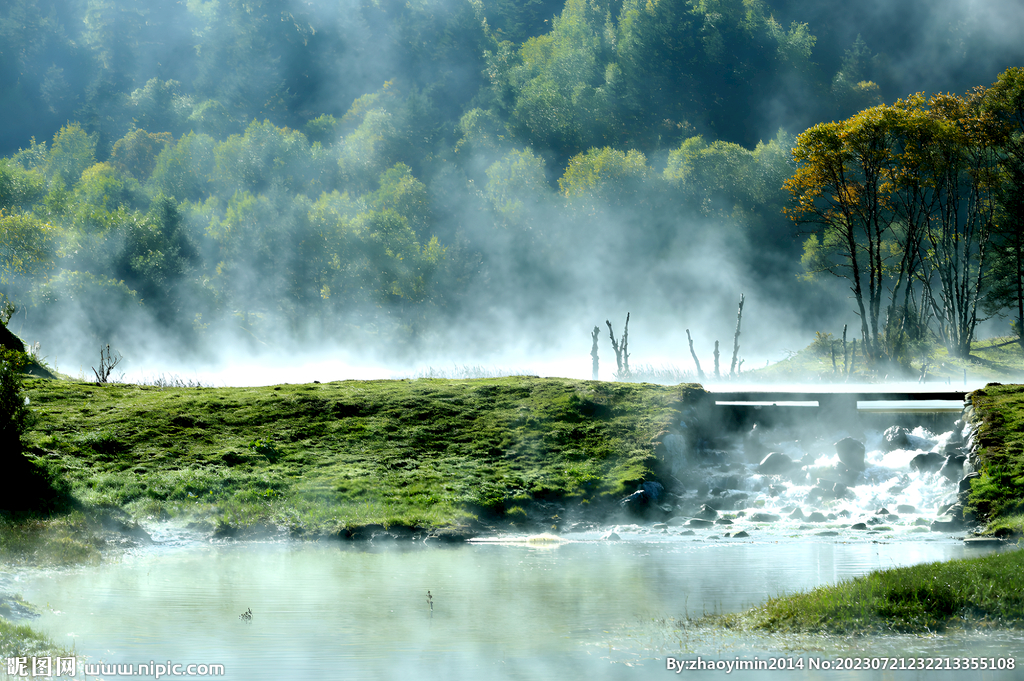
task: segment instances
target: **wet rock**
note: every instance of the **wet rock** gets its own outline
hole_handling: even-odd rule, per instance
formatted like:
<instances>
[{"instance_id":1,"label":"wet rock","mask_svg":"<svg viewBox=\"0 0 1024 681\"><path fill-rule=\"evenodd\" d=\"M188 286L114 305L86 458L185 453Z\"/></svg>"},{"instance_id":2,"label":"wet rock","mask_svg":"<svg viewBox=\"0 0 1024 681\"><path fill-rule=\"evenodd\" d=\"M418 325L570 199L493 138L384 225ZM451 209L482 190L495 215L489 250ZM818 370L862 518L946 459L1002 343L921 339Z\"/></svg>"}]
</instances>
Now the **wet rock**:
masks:
<instances>
[{"instance_id":1,"label":"wet rock","mask_svg":"<svg viewBox=\"0 0 1024 681\"><path fill-rule=\"evenodd\" d=\"M687 521L687 519L682 517L673 517L668 520L667 524L674 527L684 525Z\"/></svg>"},{"instance_id":2,"label":"wet rock","mask_svg":"<svg viewBox=\"0 0 1024 681\"><path fill-rule=\"evenodd\" d=\"M814 523L826 522L826 517L822 513L818 512L813 512L805 518L809 522L816 522Z\"/></svg>"},{"instance_id":3,"label":"wet rock","mask_svg":"<svg viewBox=\"0 0 1024 681\"><path fill-rule=\"evenodd\" d=\"M977 472L972 472L959 481L959 485L958 492L962 493L966 492L970 492L971 488L971 481L981 477L981 474Z\"/></svg>"},{"instance_id":4,"label":"wet rock","mask_svg":"<svg viewBox=\"0 0 1024 681\"><path fill-rule=\"evenodd\" d=\"M924 473L931 473L939 471L945 462L945 457L937 452L929 452L916 455L910 462L909 466L912 470Z\"/></svg>"},{"instance_id":5,"label":"wet rock","mask_svg":"<svg viewBox=\"0 0 1024 681\"><path fill-rule=\"evenodd\" d=\"M872 525L879 525L885 522L883 519L876 516L877 517L872 517L867 520L867 524Z\"/></svg>"},{"instance_id":6,"label":"wet rock","mask_svg":"<svg viewBox=\"0 0 1024 681\"><path fill-rule=\"evenodd\" d=\"M931 525L929 521L923 518L917 518L914 522L915 527L916 526L924 526Z\"/></svg>"},{"instance_id":7,"label":"wet rock","mask_svg":"<svg viewBox=\"0 0 1024 681\"><path fill-rule=\"evenodd\" d=\"M720 518L715 521L716 526L717 525L731 525L733 524L732 520L731 520L724 518Z\"/></svg>"},{"instance_id":8,"label":"wet rock","mask_svg":"<svg viewBox=\"0 0 1024 681\"><path fill-rule=\"evenodd\" d=\"M860 472L864 470L864 464L865 448L863 443L850 437L838 441L835 445L837 454L841 462L851 471Z\"/></svg>"},{"instance_id":9,"label":"wet rock","mask_svg":"<svg viewBox=\"0 0 1024 681\"><path fill-rule=\"evenodd\" d=\"M620 541L621 537L617 533L613 531L609 531L601 536L601 540L608 541Z\"/></svg>"},{"instance_id":10,"label":"wet rock","mask_svg":"<svg viewBox=\"0 0 1024 681\"><path fill-rule=\"evenodd\" d=\"M657 530L661 529L665 529L669 526L668 525L667 523L656 523L653 525L653 529Z\"/></svg>"},{"instance_id":11,"label":"wet rock","mask_svg":"<svg viewBox=\"0 0 1024 681\"><path fill-rule=\"evenodd\" d=\"M824 531L816 533L816 536L823 536L832 537L837 536L840 534L838 532L834 531Z\"/></svg>"},{"instance_id":12,"label":"wet rock","mask_svg":"<svg viewBox=\"0 0 1024 681\"><path fill-rule=\"evenodd\" d=\"M965 546L979 547L983 547L987 548L1001 545L1004 541L994 536L980 536L976 537L968 537L964 539Z\"/></svg>"},{"instance_id":13,"label":"wet rock","mask_svg":"<svg viewBox=\"0 0 1024 681\"><path fill-rule=\"evenodd\" d=\"M693 518L686 524L692 528L705 528L713 526L715 522L711 521L697 518Z\"/></svg>"},{"instance_id":14,"label":"wet rock","mask_svg":"<svg viewBox=\"0 0 1024 681\"><path fill-rule=\"evenodd\" d=\"M792 459L783 453L777 452L772 452L763 458L757 468L758 473L764 475L785 475L792 471L796 466Z\"/></svg>"},{"instance_id":15,"label":"wet rock","mask_svg":"<svg viewBox=\"0 0 1024 681\"><path fill-rule=\"evenodd\" d=\"M692 536L696 533L692 530L685 530L680 532L679 531L679 536Z\"/></svg>"},{"instance_id":16,"label":"wet rock","mask_svg":"<svg viewBox=\"0 0 1024 681\"><path fill-rule=\"evenodd\" d=\"M939 472L939 474L953 482L957 482L964 477L964 462L967 457L961 454L947 457L947 458Z\"/></svg>"},{"instance_id":17,"label":"wet rock","mask_svg":"<svg viewBox=\"0 0 1024 681\"><path fill-rule=\"evenodd\" d=\"M844 498L848 495L848 487L846 484L824 479L818 479L814 487L808 492L807 498L807 502L826 501Z\"/></svg>"},{"instance_id":18,"label":"wet rock","mask_svg":"<svg viewBox=\"0 0 1024 681\"><path fill-rule=\"evenodd\" d=\"M800 508L797 508L791 512L788 517L794 519L803 520L804 516Z\"/></svg>"},{"instance_id":19,"label":"wet rock","mask_svg":"<svg viewBox=\"0 0 1024 681\"><path fill-rule=\"evenodd\" d=\"M964 456L962 445L950 442L946 442L943 446L941 451L944 456Z\"/></svg>"},{"instance_id":20,"label":"wet rock","mask_svg":"<svg viewBox=\"0 0 1024 681\"><path fill-rule=\"evenodd\" d=\"M730 493L714 500L714 507L720 511L727 510L735 510L746 506L746 501L749 497L748 493L738 492L730 492Z\"/></svg>"},{"instance_id":21,"label":"wet rock","mask_svg":"<svg viewBox=\"0 0 1024 681\"><path fill-rule=\"evenodd\" d=\"M852 525L851 525L850 529L855 530L865 530L867 529L867 525L865 523L861 522L860 523L856 523Z\"/></svg>"},{"instance_id":22,"label":"wet rock","mask_svg":"<svg viewBox=\"0 0 1024 681\"><path fill-rule=\"evenodd\" d=\"M917 509L912 505L902 504L897 506L897 513L902 514L910 514L917 513Z\"/></svg>"},{"instance_id":23,"label":"wet rock","mask_svg":"<svg viewBox=\"0 0 1024 681\"><path fill-rule=\"evenodd\" d=\"M741 530L731 535L732 538L745 538L751 536L745 531Z\"/></svg>"},{"instance_id":24,"label":"wet rock","mask_svg":"<svg viewBox=\"0 0 1024 681\"><path fill-rule=\"evenodd\" d=\"M875 515L890 515L890 511L886 508L883 507L875 512Z\"/></svg>"},{"instance_id":25,"label":"wet rock","mask_svg":"<svg viewBox=\"0 0 1024 681\"><path fill-rule=\"evenodd\" d=\"M642 514L648 511L651 507L655 507L664 494L664 487L658 482L647 481L640 484L637 490L620 501L620 506L625 509L636 514Z\"/></svg>"},{"instance_id":26,"label":"wet rock","mask_svg":"<svg viewBox=\"0 0 1024 681\"><path fill-rule=\"evenodd\" d=\"M958 519L968 523L974 522L976 518L975 514L971 511L967 510L962 503L957 503L946 509L946 514L956 519Z\"/></svg>"},{"instance_id":27,"label":"wet rock","mask_svg":"<svg viewBox=\"0 0 1024 681\"><path fill-rule=\"evenodd\" d=\"M884 431L881 449L886 452L890 452L897 449L907 449L910 445L910 438L911 434L908 429L900 426L893 426Z\"/></svg>"},{"instance_id":28,"label":"wet rock","mask_svg":"<svg viewBox=\"0 0 1024 681\"><path fill-rule=\"evenodd\" d=\"M956 532L961 530L965 527L962 521L949 515L946 515L936 519L931 523L930 528L932 531L943 532Z\"/></svg>"},{"instance_id":29,"label":"wet rock","mask_svg":"<svg viewBox=\"0 0 1024 681\"><path fill-rule=\"evenodd\" d=\"M719 512L713 507L707 504L703 504L700 509L700 511L696 514L698 518L706 520L712 520L716 518Z\"/></svg>"},{"instance_id":30,"label":"wet rock","mask_svg":"<svg viewBox=\"0 0 1024 681\"><path fill-rule=\"evenodd\" d=\"M780 516L768 513L755 513L750 516L750 520L754 522L775 522L781 519Z\"/></svg>"}]
</instances>

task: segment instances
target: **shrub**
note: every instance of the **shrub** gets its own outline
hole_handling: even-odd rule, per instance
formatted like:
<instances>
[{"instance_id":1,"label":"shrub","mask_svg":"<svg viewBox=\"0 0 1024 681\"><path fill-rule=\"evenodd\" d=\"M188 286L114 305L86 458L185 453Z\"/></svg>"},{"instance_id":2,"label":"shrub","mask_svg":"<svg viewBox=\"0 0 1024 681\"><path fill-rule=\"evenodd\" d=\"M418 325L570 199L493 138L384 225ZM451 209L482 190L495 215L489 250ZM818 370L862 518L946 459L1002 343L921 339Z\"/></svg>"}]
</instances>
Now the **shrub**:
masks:
<instances>
[{"instance_id":1,"label":"shrub","mask_svg":"<svg viewBox=\"0 0 1024 681\"><path fill-rule=\"evenodd\" d=\"M29 411L22 393L21 377L13 358L8 356L16 353L5 353L0 360L0 450L4 463L21 454L21 437L26 428L29 415Z\"/></svg>"}]
</instances>

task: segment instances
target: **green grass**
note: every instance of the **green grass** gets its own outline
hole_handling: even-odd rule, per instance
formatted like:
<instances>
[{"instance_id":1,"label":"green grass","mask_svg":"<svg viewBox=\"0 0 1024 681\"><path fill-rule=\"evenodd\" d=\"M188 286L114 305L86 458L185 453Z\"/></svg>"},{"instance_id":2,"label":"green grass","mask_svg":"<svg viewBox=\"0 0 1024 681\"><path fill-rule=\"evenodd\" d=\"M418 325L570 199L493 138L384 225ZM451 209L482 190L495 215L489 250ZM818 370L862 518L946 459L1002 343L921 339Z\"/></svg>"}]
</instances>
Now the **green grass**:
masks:
<instances>
[{"instance_id":1,"label":"green grass","mask_svg":"<svg viewBox=\"0 0 1024 681\"><path fill-rule=\"evenodd\" d=\"M651 440L700 389L696 388L520 377L469 380L434 379L343 382L251 388L198 388L26 380L25 391L37 418L24 439L30 458L44 462L70 484L72 497L86 509L114 507L135 516L198 518L230 527L283 526L297 533L335 533L370 524L456 529L480 519L501 518L509 508L533 517L543 502L591 506L614 500L651 475L655 462Z\"/></svg>"},{"instance_id":2,"label":"green grass","mask_svg":"<svg viewBox=\"0 0 1024 681\"><path fill-rule=\"evenodd\" d=\"M704 619L702 623L749 630L765 630L775 632L808 632L837 634L912 633L934 632L958 625L993 625L1017 628L1024 628L1024 550L1015 551L978 558L954 560L879 571L834 585L820 587L808 592L770 599L762 605L742 613L712 616Z\"/></svg>"},{"instance_id":3,"label":"green grass","mask_svg":"<svg viewBox=\"0 0 1024 681\"><path fill-rule=\"evenodd\" d=\"M975 391L968 396L974 409L973 419L977 432L976 439L982 477L973 481L969 503L974 511L989 522L989 531L1019 532L1022 524L1024 508L1024 386L990 384L983 389Z\"/></svg>"}]
</instances>

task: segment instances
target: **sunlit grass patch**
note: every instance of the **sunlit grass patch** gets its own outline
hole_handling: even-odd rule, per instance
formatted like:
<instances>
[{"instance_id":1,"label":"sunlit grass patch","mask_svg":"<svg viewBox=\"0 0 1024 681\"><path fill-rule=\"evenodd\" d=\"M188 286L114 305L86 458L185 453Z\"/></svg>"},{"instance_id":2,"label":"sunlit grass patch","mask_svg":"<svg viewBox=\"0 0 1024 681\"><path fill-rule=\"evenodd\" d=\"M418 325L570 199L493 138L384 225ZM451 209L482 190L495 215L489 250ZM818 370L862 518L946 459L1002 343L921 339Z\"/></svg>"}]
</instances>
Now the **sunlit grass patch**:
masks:
<instances>
[{"instance_id":1,"label":"sunlit grass patch","mask_svg":"<svg viewBox=\"0 0 1024 681\"><path fill-rule=\"evenodd\" d=\"M1024 551L1016 550L991 556L888 569L802 593L772 598L760 606L741 613L714 616L706 619L706 623L744 629L789 632L825 632L839 634L939 631L958 624L983 622L1016 628L1024 628Z\"/></svg>"},{"instance_id":2,"label":"sunlit grass patch","mask_svg":"<svg viewBox=\"0 0 1024 681\"><path fill-rule=\"evenodd\" d=\"M505 378L356 381L246 388L220 388L29 381L26 388L38 417L26 437L32 455L45 460L69 483L76 501L86 507L115 507L139 517L175 517L234 527L274 526L298 533L330 534L362 524L449 528L481 517L500 518L516 507L532 519L531 504L611 502L654 473L653 436L674 420L694 388L514 376Z\"/></svg>"}]
</instances>

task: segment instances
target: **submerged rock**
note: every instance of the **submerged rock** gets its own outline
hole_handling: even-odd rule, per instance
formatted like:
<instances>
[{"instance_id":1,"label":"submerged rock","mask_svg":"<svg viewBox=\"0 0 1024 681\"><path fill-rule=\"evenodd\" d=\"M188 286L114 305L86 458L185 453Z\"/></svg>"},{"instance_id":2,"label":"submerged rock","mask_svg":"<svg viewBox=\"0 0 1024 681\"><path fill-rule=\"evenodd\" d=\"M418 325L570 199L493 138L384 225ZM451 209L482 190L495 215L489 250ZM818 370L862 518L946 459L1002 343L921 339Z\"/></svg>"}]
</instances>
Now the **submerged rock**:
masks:
<instances>
[{"instance_id":1,"label":"submerged rock","mask_svg":"<svg viewBox=\"0 0 1024 681\"><path fill-rule=\"evenodd\" d=\"M781 519L780 516L768 513L758 512L760 513L755 513L750 516L750 520L754 522L775 522Z\"/></svg>"},{"instance_id":2,"label":"submerged rock","mask_svg":"<svg viewBox=\"0 0 1024 681\"><path fill-rule=\"evenodd\" d=\"M602 535L600 540L611 541L617 541L621 540L619 535L613 531L609 531Z\"/></svg>"}]
</instances>

